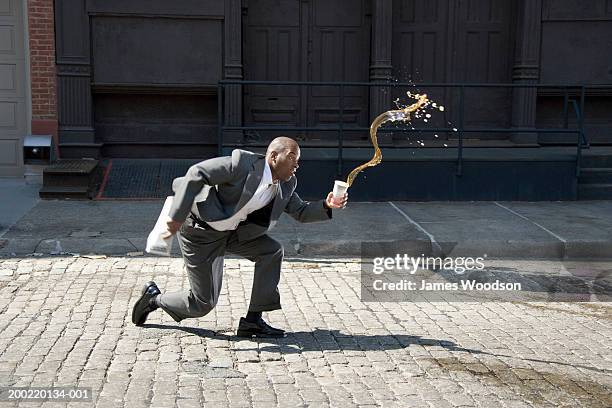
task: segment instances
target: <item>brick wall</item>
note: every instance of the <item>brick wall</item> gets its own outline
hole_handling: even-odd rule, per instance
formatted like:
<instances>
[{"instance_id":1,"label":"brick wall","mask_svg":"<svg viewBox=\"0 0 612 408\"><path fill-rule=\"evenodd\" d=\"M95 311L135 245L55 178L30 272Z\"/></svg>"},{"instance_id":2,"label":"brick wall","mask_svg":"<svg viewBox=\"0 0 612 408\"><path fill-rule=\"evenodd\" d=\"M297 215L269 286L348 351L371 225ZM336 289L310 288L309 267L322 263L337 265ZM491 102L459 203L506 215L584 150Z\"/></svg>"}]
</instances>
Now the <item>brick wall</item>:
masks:
<instances>
[{"instance_id":1,"label":"brick wall","mask_svg":"<svg viewBox=\"0 0 612 408\"><path fill-rule=\"evenodd\" d=\"M32 113L32 134L52 134L57 142L57 82L55 60L54 8L54 0L28 0L28 21L29 35Z\"/></svg>"}]
</instances>

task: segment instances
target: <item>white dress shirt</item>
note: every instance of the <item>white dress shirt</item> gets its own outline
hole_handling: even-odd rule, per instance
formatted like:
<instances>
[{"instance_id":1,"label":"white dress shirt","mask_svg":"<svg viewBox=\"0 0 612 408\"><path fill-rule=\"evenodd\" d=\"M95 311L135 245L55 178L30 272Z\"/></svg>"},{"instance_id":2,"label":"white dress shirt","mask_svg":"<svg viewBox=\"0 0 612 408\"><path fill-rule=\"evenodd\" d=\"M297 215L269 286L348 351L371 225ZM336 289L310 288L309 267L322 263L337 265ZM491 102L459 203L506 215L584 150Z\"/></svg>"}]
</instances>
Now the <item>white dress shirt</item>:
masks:
<instances>
[{"instance_id":1,"label":"white dress shirt","mask_svg":"<svg viewBox=\"0 0 612 408\"><path fill-rule=\"evenodd\" d=\"M247 219L248 214L264 207L272 201L276 195L278 190L278 182L274 183L272 177L271 170L266 160L261 181L256 191L251 199L237 212L231 217L224 220L212 221L207 221L207 224L217 231L225 231L234 230L238 227L239 223Z\"/></svg>"}]
</instances>

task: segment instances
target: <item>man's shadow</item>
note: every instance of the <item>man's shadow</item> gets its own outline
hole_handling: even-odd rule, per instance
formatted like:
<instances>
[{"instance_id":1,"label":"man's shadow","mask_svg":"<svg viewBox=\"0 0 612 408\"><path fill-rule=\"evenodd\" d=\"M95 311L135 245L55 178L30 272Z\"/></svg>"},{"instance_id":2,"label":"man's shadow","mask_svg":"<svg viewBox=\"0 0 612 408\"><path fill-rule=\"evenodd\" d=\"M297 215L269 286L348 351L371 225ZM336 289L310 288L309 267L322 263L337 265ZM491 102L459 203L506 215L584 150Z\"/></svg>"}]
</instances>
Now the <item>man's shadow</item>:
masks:
<instances>
[{"instance_id":1,"label":"man's shadow","mask_svg":"<svg viewBox=\"0 0 612 408\"><path fill-rule=\"evenodd\" d=\"M284 354L301 353L307 351L363 351L405 349L411 345L434 346L439 346L447 350L480 353L480 351L462 348L452 341L426 338L420 336L396 334L390 335L353 335L342 333L338 330L315 329L311 331L288 332L285 338L247 338L202 328L157 324L144 324L143 328L180 330L200 337L231 341L253 341L254 348L239 347L239 351L261 351L280 352ZM265 345L256 346L260 343Z\"/></svg>"},{"instance_id":2,"label":"man's shadow","mask_svg":"<svg viewBox=\"0 0 612 408\"><path fill-rule=\"evenodd\" d=\"M429 346L439 346L446 350L451 351L510 358L541 363L555 364L564 366L577 367L596 372L607 374L612 374L612 370L596 368L591 366L544 359L520 357L512 355L496 353L461 347L452 341L448 340L426 338L419 336L398 334L384 335L352 335L343 333L338 330L329 330L317 329L309 331L288 332L286 337L280 338L246 338L227 334L223 331L214 331L208 329L173 325L153 324L144 324L143 328L180 330L200 337L231 341L252 341L254 346L250 348L239 347L239 351L262 351L286 354L297 354L308 351L379 351L405 349L412 345Z\"/></svg>"}]
</instances>

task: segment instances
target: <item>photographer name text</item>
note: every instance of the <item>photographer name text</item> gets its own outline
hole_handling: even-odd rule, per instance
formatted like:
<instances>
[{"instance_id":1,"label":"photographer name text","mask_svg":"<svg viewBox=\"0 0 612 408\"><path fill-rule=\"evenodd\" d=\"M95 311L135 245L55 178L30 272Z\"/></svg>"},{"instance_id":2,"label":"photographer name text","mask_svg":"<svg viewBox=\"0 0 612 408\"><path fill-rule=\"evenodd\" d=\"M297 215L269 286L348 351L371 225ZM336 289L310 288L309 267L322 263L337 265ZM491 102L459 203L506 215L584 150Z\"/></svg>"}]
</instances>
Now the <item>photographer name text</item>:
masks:
<instances>
[{"instance_id":1,"label":"photographer name text","mask_svg":"<svg viewBox=\"0 0 612 408\"><path fill-rule=\"evenodd\" d=\"M379 279L373 281L372 288L377 291L457 291L461 290L466 291L518 291L522 290L521 283L500 282L499 280L492 282L478 282L474 280L461 280L458 282L431 282L423 280L419 284L414 281L403 279L399 281L387 282Z\"/></svg>"}]
</instances>

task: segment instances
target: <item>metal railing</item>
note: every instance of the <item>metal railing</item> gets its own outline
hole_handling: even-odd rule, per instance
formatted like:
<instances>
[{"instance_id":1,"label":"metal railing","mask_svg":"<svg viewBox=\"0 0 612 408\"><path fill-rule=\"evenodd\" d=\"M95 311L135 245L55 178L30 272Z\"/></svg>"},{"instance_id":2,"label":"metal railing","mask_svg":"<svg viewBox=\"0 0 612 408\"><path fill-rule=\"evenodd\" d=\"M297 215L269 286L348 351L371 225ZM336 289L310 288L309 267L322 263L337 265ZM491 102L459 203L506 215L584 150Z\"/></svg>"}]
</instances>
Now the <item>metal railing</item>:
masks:
<instances>
[{"instance_id":1,"label":"metal railing","mask_svg":"<svg viewBox=\"0 0 612 408\"><path fill-rule=\"evenodd\" d=\"M295 131L299 132L318 131L336 131L338 135L337 144L337 158L338 174L342 172L343 163L344 131L369 131L369 127L344 127L345 87L407 88L424 90L432 88L443 88L458 89L459 93L458 119L456 128L438 127L434 128L394 127L390 131L427 132L452 132L457 134L457 176L463 175L464 134L475 133L536 133L577 134L576 176L580 175L580 167L583 148L588 148L589 144L584 129L584 111L586 90L591 88L595 89L612 89L612 85L528 84L488 83L415 83L385 82L331 82L285 81L223 80L218 82L218 151L221 156L223 152L224 131ZM284 86L329 86L338 88L338 127L323 126L306 127L292 126L227 126L224 121L225 115L224 108L225 88L233 85ZM465 91L470 88L507 88L542 89L561 90L564 98L563 109L563 128L480 127L476 128L469 128L465 126ZM569 117L570 105L576 117L577 128L569 128ZM576 95L577 99L570 98L570 94Z\"/></svg>"}]
</instances>

